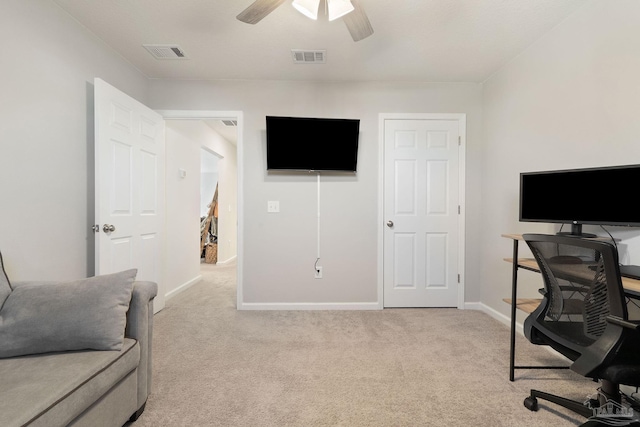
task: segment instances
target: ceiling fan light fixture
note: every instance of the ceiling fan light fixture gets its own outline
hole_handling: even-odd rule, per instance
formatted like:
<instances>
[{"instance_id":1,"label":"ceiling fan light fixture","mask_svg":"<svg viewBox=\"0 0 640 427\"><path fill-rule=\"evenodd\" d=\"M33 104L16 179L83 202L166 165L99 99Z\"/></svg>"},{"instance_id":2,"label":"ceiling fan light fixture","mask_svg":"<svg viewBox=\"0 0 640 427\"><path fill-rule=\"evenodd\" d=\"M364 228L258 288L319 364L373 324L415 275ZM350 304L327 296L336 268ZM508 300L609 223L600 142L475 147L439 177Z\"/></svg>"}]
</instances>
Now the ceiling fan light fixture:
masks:
<instances>
[{"instance_id":1,"label":"ceiling fan light fixture","mask_svg":"<svg viewBox=\"0 0 640 427\"><path fill-rule=\"evenodd\" d=\"M328 18L330 22L341 17L351 12L355 9L350 0L327 0L328 4Z\"/></svg>"},{"instance_id":2,"label":"ceiling fan light fixture","mask_svg":"<svg viewBox=\"0 0 640 427\"><path fill-rule=\"evenodd\" d=\"M292 4L294 8L300 12L304 15L314 20L317 20L320 0L293 0Z\"/></svg>"}]
</instances>

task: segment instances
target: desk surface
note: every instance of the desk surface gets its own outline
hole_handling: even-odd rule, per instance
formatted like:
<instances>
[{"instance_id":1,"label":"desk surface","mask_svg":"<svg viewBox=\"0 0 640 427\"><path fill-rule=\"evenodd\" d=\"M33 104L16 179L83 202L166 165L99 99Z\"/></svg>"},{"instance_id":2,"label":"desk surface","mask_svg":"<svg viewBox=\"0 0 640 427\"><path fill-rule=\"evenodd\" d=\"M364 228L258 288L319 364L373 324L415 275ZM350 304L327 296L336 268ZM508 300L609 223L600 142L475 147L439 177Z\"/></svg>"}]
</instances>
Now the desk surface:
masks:
<instances>
[{"instance_id":1,"label":"desk surface","mask_svg":"<svg viewBox=\"0 0 640 427\"><path fill-rule=\"evenodd\" d=\"M629 293L637 297L640 296L640 280L622 276L622 284L624 289ZM518 266L531 271L540 272L536 261L532 258L518 258ZM517 240L523 240L522 235L520 234L502 234L502 237ZM505 258L505 261L512 263L514 259L510 258Z\"/></svg>"},{"instance_id":2,"label":"desk surface","mask_svg":"<svg viewBox=\"0 0 640 427\"><path fill-rule=\"evenodd\" d=\"M503 237L516 240L520 240L520 241L524 240L522 234L511 234L507 233L505 234L501 234L501 237ZM612 239L605 237L600 236L596 237L590 238L590 240L602 240L609 241Z\"/></svg>"},{"instance_id":3,"label":"desk surface","mask_svg":"<svg viewBox=\"0 0 640 427\"><path fill-rule=\"evenodd\" d=\"M621 277L624 290L631 294L635 296L640 296L640 280L635 279L626 277ZM519 258L518 261L518 266L527 270L539 272L539 269L536 261L532 258ZM512 258L505 258L504 260L510 263L514 262Z\"/></svg>"},{"instance_id":4,"label":"desk surface","mask_svg":"<svg viewBox=\"0 0 640 427\"><path fill-rule=\"evenodd\" d=\"M531 313L537 309L542 300L540 299L530 299L520 298L516 300L516 308L527 313ZM512 298L505 298L502 300L508 304L512 303Z\"/></svg>"}]
</instances>

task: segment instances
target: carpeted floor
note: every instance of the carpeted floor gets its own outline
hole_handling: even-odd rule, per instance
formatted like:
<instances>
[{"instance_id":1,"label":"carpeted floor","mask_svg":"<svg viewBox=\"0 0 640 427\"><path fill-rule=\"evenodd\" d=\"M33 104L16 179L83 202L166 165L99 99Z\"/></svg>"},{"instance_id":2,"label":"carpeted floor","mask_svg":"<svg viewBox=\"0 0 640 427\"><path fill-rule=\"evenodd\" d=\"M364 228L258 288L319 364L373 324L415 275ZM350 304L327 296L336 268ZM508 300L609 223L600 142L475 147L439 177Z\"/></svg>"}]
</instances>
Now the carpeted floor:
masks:
<instances>
[{"instance_id":1,"label":"carpeted floor","mask_svg":"<svg viewBox=\"0 0 640 427\"><path fill-rule=\"evenodd\" d=\"M153 388L144 413L133 427L160 426L344 426L348 427L371 426L576 426L584 420L562 409L542 403L540 411L531 413L522 404L531 387L582 400L594 392L596 384L568 370L518 370L515 383L508 380L509 331L505 325L478 311L450 309L387 309L379 311L236 311L235 265L214 265L202 264L203 280L169 301L165 309L156 315L154 326ZM518 335L517 364L558 364L558 359L548 350L534 346Z\"/></svg>"}]
</instances>

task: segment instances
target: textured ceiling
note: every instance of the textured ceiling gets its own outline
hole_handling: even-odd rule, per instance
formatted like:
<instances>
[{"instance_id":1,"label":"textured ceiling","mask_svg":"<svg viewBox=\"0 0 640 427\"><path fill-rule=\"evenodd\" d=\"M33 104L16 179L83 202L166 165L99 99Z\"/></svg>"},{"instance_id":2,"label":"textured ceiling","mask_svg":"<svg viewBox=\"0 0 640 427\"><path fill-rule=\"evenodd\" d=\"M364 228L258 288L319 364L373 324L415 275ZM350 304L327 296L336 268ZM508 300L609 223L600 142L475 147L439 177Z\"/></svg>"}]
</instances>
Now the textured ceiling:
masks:
<instances>
[{"instance_id":1,"label":"textured ceiling","mask_svg":"<svg viewBox=\"0 0 640 427\"><path fill-rule=\"evenodd\" d=\"M360 42L354 42L342 21L328 22L323 13L317 21L312 21L293 9L289 0L255 26L236 21L236 16L254 0L52 0L150 78L193 79L323 80L344 81L401 81L482 82L583 4L581 0L360 0L376 33ZM183 60L156 60L143 48L142 44L166 44L178 44L190 59ZM294 64L291 58L291 49L326 49L327 60L325 64Z\"/></svg>"}]
</instances>

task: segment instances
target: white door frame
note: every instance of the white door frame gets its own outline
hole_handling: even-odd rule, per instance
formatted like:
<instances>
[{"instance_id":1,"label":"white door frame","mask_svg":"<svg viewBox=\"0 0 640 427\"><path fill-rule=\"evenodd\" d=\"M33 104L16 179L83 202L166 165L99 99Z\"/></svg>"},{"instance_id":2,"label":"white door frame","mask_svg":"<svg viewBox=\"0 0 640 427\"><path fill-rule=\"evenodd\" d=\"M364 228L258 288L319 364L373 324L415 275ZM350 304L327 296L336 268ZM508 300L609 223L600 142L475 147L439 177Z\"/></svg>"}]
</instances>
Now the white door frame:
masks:
<instances>
[{"instance_id":1,"label":"white door frame","mask_svg":"<svg viewBox=\"0 0 640 427\"><path fill-rule=\"evenodd\" d=\"M243 226L244 222L243 183L243 111L189 110L156 110L166 120L173 119L196 120L223 119L230 119L237 120L237 268L237 296L236 307L238 308L241 301L243 301L243 255L244 251Z\"/></svg>"},{"instance_id":2,"label":"white door frame","mask_svg":"<svg viewBox=\"0 0 640 427\"><path fill-rule=\"evenodd\" d=\"M442 114L422 113L379 113L379 177L378 236L378 305L381 310L384 306L384 205L384 174L385 170L384 163L384 134L385 120L457 120L459 124L460 135L459 158L459 192L460 212L458 225L459 237L458 247L459 251L458 260L458 270L460 275L457 308L464 309L465 279L465 181L466 113L446 113Z\"/></svg>"}]
</instances>

